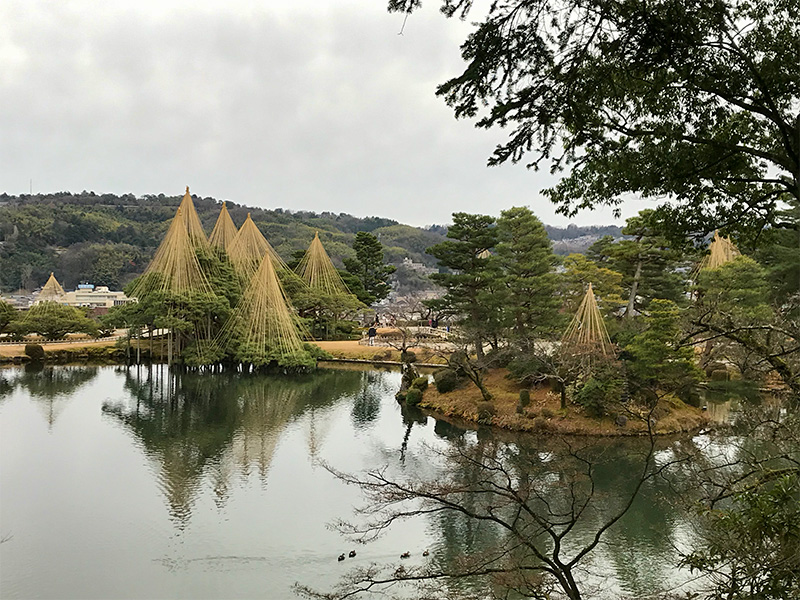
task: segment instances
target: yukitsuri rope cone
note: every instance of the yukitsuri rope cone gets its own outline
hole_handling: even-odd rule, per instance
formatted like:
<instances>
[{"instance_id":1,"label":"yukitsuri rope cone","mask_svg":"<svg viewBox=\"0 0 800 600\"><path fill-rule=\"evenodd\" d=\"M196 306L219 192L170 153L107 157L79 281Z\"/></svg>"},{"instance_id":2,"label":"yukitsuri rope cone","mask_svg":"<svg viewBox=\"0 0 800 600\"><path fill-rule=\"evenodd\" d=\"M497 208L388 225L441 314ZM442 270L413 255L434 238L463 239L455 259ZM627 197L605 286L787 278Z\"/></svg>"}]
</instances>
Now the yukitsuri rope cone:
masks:
<instances>
[{"instance_id":1,"label":"yukitsuri rope cone","mask_svg":"<svg viewBox=\"0 0 800 600\"><path fill-rule=\"evenodd\" d=\"M229 252L232 243L238 232L236 227L228 211L225 203L223 202L217 221L208 239L209 242L212 247Z\"/></svg>"},{"instance_id":2,"label":"yukitsuri rope cone","mask_svg":"<svg viewBox=\"0 0 800 600\"><path fill-rule=\"evenodd\" d=\"M248 216L231 243L228 252L231 261L244 281L250 281L259 269L265 255L269 256L275 269L279 271L289 271L288 266L272 247L257 227L248 212Z\"/></svg>"},{"instance_id":3,"label":"yukitsuri rope cone","mask_svg":"<svg viewBox=\"0 0 800 600\"><path fill-rule=\"evenodd\" d=\"M259 366L284 357L303 354L304 350L291 307L284 293L270 256L265 255L261 261L260 267L251 280L229 320L224 326L219 339L222 347L228 347L232 341L237 345L236 358L242 362Z\"/></svg>"},{"instance_id":4,"label":"yukitsuri rope cone","mask_svg":"<svg viewBox=\"0 0 800 600\"><path fill-rule=\"evenodd\" d=\"M46 302L61 302L65 295L65 291L55 277L52 271L47 281L37 297L35 304L38 304Z\"/></svg>"},{"instance_id":5,"label":"yukitsuri rope cone","mask_svg":"<svg viewBox=\"0 0 800 600\"><path fill-rule=\"evenodd\" d=\"M212 288L203 272L196 253L197 244L202 244L196 230L194 235L190 235L189 227L193 219L185 216L182 202L166 234L144 274L139 278L132 291L132 297L138 297L148 292L159 291L178 294L194 291L212 293ZM191 205L191 209L196 219L196 213ZM203 233L202 240L206 240Z\"/></svg>"},{"instance_id":6,"label":"yukitsuri rope cone","mask_svg":"<svg viewBox=\"0 0 800 600\"><path fill-rule=\"evenodd\" d=\"M62 305L65 295L65 291L55 277L53 272L51 272L49 278L36 298L33 307L24 313L22 317L22 323L29 322L39 315L48 315L55 309Z\"/></svg>"},{"instance_id":7,"label":"yukitsuri rope cone","mask_svg":"<svg viewBox=\"0 0 800 600\"><path fill-rule=\"evenodd\" d=\"M303 281L312 288L333 296L338 295L350 295L349 291L324 248L316 231L315 236L307 251L298 265L296 271Z\"/></svg>"},{"instance_id":8,"label":"yukitsuri rope cone","mask_svg":"<svg viewBox=\"0 0 800 600\"><path fill-rule=\"evenodd\" d=\"M190 241L195 248L202 248L206 249L210 246L201 222L195 208L188 186L187 185L185 194L179 207L179 213L184 222Z\"/></svg>"},{"instance_id":9,"label":"yukitsuri rope cone","mask_svg":"<svg viewBox=\"0 0 800 600\"><path fill-rule=\"evenodd\" d=\"M709 247L709 254L701 261L700 269L715 269L730 261L734 260L739 254L738 250L728 237L720 237L718 231L715 231L714 237Z\"/></svg>"},{"instance_id":10,"label":"yukitsuri rope cone","mask_svg":"<svg viewBox=\"0 0 800 600\"><path fill-rule=\"evenodd\" d=\"M578 310L567 328L562 338L562 349L576 355L585 355L588 363L592 355L612 356L613 352L612 344L601 314L598 307L591 283L590 283Z\"/></svg>"}]
</instances>

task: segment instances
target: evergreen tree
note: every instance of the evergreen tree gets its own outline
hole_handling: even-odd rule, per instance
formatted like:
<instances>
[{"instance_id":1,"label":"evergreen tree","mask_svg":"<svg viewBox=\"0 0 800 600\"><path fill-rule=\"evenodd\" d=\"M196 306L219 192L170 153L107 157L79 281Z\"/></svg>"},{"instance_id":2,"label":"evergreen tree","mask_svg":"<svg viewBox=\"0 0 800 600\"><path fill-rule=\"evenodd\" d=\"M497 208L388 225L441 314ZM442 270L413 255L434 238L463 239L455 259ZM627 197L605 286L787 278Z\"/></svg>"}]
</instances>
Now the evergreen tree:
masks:
<instances>
[{"instance_id":1,"label":"evergreen tree","mask_svg":"<svg viewBox=\"0 0 800 600\"><path fill-rule=\"evenodd\" d=\"M643 210L637 215L628 219L622 233L631 238L615 241L609 236L603 237L589 248L586 255L601 266L607 267L622 274L622 284L626 301L624 316L628 318L645 309L652 298L668 299L680 304L684 299L684 277L677 268L684 262L684 253L656 232L654 210Z\"/></svg>"},{"instance_id":2,"label":"evergreen tree","mask_svg":"<svg viewBox=\"0 0 800 600\"><path fill-rule=\"evenodd\" d=\"M502 128L508 137L496 147L489 164L526 161L533 165L554 164L553 171L565 172L555 187L544 192L566 214L600 205L618 206L626 194L671 200L658 208L672 232L709 231L724 224L758 234L767 225L799 228L777 210L789 197L800 201L800 153L798 149L798 115L800 10L797 0L717 0L712 2L623 0L510 0L484 5L461 49L465 70L440 86L438 92L452 106L457 117L474 119L480 128ZM467 19L475 3L471 0L440 0L442 13ZM411 12L422 4L420 0L389 0L389 10Z\"/></svg>"},{"instance_id":3,"label":"evergreen tree","mask_svg":"<svg viewBox=\"0 0 800 600\"><path fill-rule=\"evenodd\" d=\"M94 320L87 317L85 312L79 308L58 304L54 302L44 302L35 305L28 310L23 318L9 324L8 329L16 335L25 335L33 333L37 333L48 340L56 340L64 338L69 333L85 333L92 336L98 334L98 326Z\"/></svg>"},{"instance_id":4,"label":"evergreen tree","mask_svg":"<svg viewBox=\"0 0 800 600\"><path fill-rule=\"evenodd\" d=\"M587 287L591 282L601 312L607 317L616 313L625 303L622 298L622 274L610 268L604 262L596 262L581 254L571 254L564 259L563 263L564 271L560 280L564 311L568 314L574 314L584 297Z\"/></svg>"},{"instance_id":5,"label":"evergreen tree","mask_svg":"<svg viewBox=\"0 0 800 600\"><path fill-rule=\"evenodd\" d=\"M694 399L694 387L703 375L695 365L692 347L679 345L682 334L679 321L680 315L678 306L672 300L654 299L650 304L649 313L645 321L646 329L634 337L626 348L628 356L628 373L638 395L651 403L657 400L660 393L674 393L686 402Z\"/></svg>"},{"instance_id":6,"label":"evergreen tree","mask_svg":"<svg viewBox=\"0 0 800 600\"><path fill-rule=\"evenodd\" d=\"M497 222L497 235L496 258L501 271L502 295L505 311L504 325L510 330L510 335L523 350L531 347L535 338L540 338L552 332L559 322L558 313L562 302L556 295L557 277L554 271L557 260L543 224L527 207L516 207L502 212Z\"/></svg>"},{"instance_id":7,"label":"evergreen tree","mask_svg":"<svg viewBox=\"0 0 800 600\"><path fill-rule=\"evenodd\" d=\"M355 252L355 258L345 258L343 262L347 271L354 276L360 282L363 292L357 289L350 289L364 304L370 305L387 297L391 289L388 283L389 276L395 271L396 267L385 264L383 246L376 236L368 232L358 231L352 244Z\"/></svg>"},{"instance_id":8,"label":"evergreen tree","mask_svg":"<svg viewBox=\"0 0 800 600\"><path fill-rule=\"evenodd\" d=\"M497 231L494 217L461 213L453 213L453 225L448 229L447 240L428 249L428 253L438 258L440 266L450 271L431 275L432 280L447 290L442 298L429 302L431 308L456 318L475 347L475 351L480 359L483 355L483 345L488 341L496 346L500 335L503 305L498 291L502 284L497 267L497 261L487 254L497 244Z\"/></svg>"},{"instance_id":9,"label":"evergreen tree","mask_svg":"<svg viewBox=\"0 0 800 600\"><path fill-rule=\"evenodd\" d=\"M17 310L10 304L0 299L0 333L2 333L6 327L10 323L15 320L17 314Z\"/></svg>"}]
</instances>

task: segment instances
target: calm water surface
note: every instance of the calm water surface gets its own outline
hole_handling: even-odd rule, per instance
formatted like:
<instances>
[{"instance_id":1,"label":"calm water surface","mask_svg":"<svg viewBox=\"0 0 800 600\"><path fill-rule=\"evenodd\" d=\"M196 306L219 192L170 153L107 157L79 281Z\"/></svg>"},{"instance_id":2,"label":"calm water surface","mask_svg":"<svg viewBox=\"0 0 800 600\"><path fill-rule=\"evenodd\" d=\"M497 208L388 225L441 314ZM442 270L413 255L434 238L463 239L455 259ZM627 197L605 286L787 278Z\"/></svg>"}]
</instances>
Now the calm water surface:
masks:
<instances>
[{"instance_id":1,"label":"calm water surface","mask_svg":"<svg viewBox=\"0 0 800 600\"><path fill-rule=\"evenodd\" d=\"M4 598L292 598L294 582L330 587L350 566L397 561L400 552L411 551L417 561L423 549L431 549L431 560L446 560L479 547L485 533L453 516L407 522L373 544L357 547L358 557L339 563L335 557L355 547L327 526L338 518L348 518L361 502L359 491L336 480L320 462L351 473L386 464L397 473L436 474L429 449L477 434L419 414L406 414L392 397L399 385L399 373L386 371L323 370L304 377L173 375L163 368L81 367L0 369L0 537L0 595ZM638 595L653 591L658 584L688 577L674 569L674 545L685 543L688 528L669 500L669 490L654 481L597 553L595 580L608 598L623 592ZM601 474L602 490L610 499L629 488L637 440L606 441L615 461Z\"/></svg>"}]
</instances>

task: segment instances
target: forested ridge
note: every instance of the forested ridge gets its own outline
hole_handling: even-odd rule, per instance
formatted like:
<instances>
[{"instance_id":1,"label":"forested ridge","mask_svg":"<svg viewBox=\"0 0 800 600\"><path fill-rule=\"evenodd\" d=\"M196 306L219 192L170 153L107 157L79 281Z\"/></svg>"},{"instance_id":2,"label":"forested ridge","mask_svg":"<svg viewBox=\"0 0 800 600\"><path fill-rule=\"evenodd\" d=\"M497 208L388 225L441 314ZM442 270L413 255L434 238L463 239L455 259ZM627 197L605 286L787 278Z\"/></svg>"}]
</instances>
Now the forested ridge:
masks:
<instances>
[{"instance_id":1,"label":"forested ridge","mask_svg":"<svg viewBox=\"0 0 800 600\"><path fill-rule=\"evenodd\" d=\"M33 289L43 284L50 272L54 270L65 287L70 288L83 280L120 289L144 270L162 238L182 196L150 195L144 196L105 194L86 191L78 193L65 192L14 196L0 193L0 290ZM435 267L436 259L426 254L426 249L444 240L447 228L438 224L425 229L401 224L394 220L377 217L360 218L343 213L297 211L258 208L227 202L228 209L237 226L241 225L248 213L281 256L288 260L306 248L317 230L335 263L341 266L344 259L353 257L352 242L358 231L373 233L381 240L387 262L400 262L406 257ZM584 236L619 235L619 227L577 227L572 225L568 228L547 227L552 240L572 239ZM220 210L221 201L210 197L193 196L199 216L207 231L211 230Z\"/></svg>"}]
</instances>

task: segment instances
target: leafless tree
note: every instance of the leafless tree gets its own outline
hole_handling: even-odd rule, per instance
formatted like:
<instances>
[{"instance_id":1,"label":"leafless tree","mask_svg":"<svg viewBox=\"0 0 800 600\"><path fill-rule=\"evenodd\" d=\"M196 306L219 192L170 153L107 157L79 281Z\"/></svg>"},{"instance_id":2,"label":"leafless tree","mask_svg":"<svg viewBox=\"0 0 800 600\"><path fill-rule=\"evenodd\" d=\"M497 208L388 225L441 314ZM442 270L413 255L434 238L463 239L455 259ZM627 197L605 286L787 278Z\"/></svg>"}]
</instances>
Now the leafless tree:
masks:
<instances>
[{"instance_id":1,"label":"leafless tree","mask_svg":"<svg viewBox=\"0 0 800 600\"><path fill-rule=\"evenodd\" d=\"M384 467L357 476L327 468L343 482L360 487L367 500L356 522L339 521L336 528L355 541L365 543L375 539L397 523L414 518L454 515L495 531L491 542L480 552L451 561L431 561L421 566L377 565L352 570L333 591L322 592L300 585L296 591L308 598L338 600L376 593L404 595L412 585L414 598L445 598L449 584L480 580L488 583L488 589L499 599L514 593L541 599L561 596L574 600L587 597L586 583L581 580L582 571L590 566L592 553L601 543L606 533L628 512L647 482L660 476L681 458L656 462L657 438L650 433L625 469L631 485L623 496L607 494L598 473L609 467L612 461L602 443L562 438L551 440L550 452L489 440L465 441L448 446L446 450L427 448L443 466L434 478L424 479L412 476L397 477ZM472 597L461 590L452 597ZM486 588L478 596L486 597ZM587 537L588 526L593 533Z\"/></svg>"}]
</instances>

